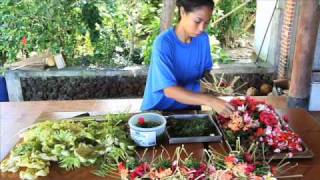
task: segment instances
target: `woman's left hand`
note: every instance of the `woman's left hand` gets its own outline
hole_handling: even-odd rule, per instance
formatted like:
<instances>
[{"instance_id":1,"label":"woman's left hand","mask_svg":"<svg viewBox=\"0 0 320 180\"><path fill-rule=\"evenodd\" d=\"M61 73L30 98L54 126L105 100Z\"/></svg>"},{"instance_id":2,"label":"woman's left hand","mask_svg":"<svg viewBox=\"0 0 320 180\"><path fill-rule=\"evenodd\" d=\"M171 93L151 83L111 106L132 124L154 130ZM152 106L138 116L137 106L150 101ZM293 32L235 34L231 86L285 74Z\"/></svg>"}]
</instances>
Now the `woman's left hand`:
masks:
<instances>
[{"instance_id":1,"label":"woman's left hand","mask_svg":"<svg viewBox=\"0 0 320 180\"><path fill-rule=\"evenodd\" d=\"M214 111L221 115L225 117L228 117L232 115L232 114L235 110L235 109L232 105L225 101L221 99L214 97L212 97L211 101L208 102L210 102L209 105Z\"/></svg>"}]
</instances>

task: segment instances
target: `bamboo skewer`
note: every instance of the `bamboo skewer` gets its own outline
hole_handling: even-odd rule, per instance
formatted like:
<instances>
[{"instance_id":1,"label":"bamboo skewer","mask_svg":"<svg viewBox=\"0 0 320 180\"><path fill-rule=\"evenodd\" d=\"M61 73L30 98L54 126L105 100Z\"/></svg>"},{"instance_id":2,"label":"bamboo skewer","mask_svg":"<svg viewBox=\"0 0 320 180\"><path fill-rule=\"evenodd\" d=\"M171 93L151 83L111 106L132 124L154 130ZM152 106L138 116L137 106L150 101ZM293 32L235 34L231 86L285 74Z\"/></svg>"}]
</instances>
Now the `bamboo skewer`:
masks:
<instances>
[{"instance_id":1,"label":"bamboo skewer","mask_svg":"<svg viewBox=\"0 0 320 180\"><path fill-rule=\"evenodd\" d=\"M235 8L231 11L226 14L215 21L213 23L213 27L218 24L218 23L232 14L238 10L243 7L250 2L252 1L250 0L248 0L246 1L238 6L238 7Z\"/></svg>"}]
</instances>

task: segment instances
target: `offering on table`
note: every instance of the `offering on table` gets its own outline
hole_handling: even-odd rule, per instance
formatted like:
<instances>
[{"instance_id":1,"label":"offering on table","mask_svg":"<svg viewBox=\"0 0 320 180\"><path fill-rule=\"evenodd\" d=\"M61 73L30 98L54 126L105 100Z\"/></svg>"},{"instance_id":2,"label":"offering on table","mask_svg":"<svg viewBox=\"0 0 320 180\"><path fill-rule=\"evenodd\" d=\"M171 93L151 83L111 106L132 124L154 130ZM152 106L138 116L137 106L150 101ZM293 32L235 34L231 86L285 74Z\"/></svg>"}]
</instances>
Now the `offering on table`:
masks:
<instances>
[{"instance_id":1,"label":"offering on table","mask_svg":"<svg viewBox=\"0 0 320 180\"><path fill-rule=\"evenodd\" d=\"M116 115L109 115L103 116L101 121L96 121L94 117L86 117L74 119L70 119L55 121L46 121L34 125L28 130L21 135L23 139L14 148L6 159L1 162L0 168L1 172L20 172L20 179L35 179L40 176L47 176L50 168L52 164L57 164L62 168L68 171L85 166L86 167L91 166L96 168L94 174L101 176L105 176L113 170L117 166L117 162L127 159L135 154L134 150L135 148L127 133L126 126L129 116L126 114L120 114Z\"/></svg>"},{"instance_id":2,"label":"offering on table","mask_svg":"<svg viewBox=\"0 0 320 180\"><path fill-rule=\"evenodd\" d=\"M218 115L217 119L221 126L226 139L231 148L235 147L237 138L240 137L241 143L245 148L249 148L252 142L258 142L260 145L259 150L266 152L267 155L271 155L279 153L291 153L295 154L306 150L306 148L298 134L297 134L291 130L286 122L278 115L273 107L265 102L256 100L250 97L245 98L235 98L230 101L230 104L234 106L236 110L230 117L226 118L222 116Z\"/></svg>"},{"instance_id":3,"label":"offering on table","mask_svg":"<svg viewBox=\"0 0 320 180\"><path fill-rule=\"evenodd\" d=\"M210 147L204 150L204 159L201 160L193 158L192 153L188 153L188 149L186 149L182 146L176 148L175 153L171 158L166 148L165 150L164 148L160 155L154 156L150 159L143 156L139 158L134 158L118 163L118 171L122 180L135 179L199 179L203 180L208 179L222 180L241 179L253 179L258 180L262 179L275 180L279 177L284 177L283 175L289 170L297 166L298 165L290 165L290 163L282 161L275 166L271 166L267 161L259 161L255 159L255 144L252 149L248 151L242 151L242 148L236 149L227 154L221 154ZM290 174L285 178L303 177L299 174L294 175ZM156 152L151 153L156 155Z\"/></svg>"}]
</instances>

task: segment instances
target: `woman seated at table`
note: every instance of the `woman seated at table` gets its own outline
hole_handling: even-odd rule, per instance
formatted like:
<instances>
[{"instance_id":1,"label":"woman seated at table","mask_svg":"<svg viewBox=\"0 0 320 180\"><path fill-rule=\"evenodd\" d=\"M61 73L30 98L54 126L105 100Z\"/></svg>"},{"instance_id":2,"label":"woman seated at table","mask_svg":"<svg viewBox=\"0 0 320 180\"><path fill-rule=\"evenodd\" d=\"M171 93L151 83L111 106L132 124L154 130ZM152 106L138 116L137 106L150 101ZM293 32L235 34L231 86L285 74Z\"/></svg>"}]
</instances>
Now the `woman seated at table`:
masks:
<instances>
[{"instance_id":1,"label":"woman seated at table","mask_svg":"<svg viewBox=\"0 0 320 180\"><path fill-rule=\"evenodd\" d=\"M200 92L200 80L204 75L204 73L211 70L213 65L210 51L209 38L205 30L210 22L215 3L211 0L177 0L177 6L179 10L180 19L178 24L174 27L169 28L167 31L161 33L156 39L153 45L152 57L150 66L141 110L179 110L200 109L200 105L206 105L210 107L215 111L225 116L229 116L233 112L233 107L228 103L216 97L206 94Z\"/></svg>"}]
</instances>

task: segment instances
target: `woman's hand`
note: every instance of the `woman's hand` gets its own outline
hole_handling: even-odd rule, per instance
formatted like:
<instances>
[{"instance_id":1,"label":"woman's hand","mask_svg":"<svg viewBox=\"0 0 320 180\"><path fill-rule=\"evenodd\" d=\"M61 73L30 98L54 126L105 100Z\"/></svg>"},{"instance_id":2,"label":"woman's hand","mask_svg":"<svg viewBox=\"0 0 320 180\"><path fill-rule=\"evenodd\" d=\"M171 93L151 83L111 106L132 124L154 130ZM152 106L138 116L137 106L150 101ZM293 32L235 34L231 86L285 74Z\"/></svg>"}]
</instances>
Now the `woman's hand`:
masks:
<instances>
[{"instance_id":1,"label":"woman's hand","mask_svg":"<svg viewBox=\"0 0 320 180\"><path fill-rule=\"evenodd\" d=\"M233 112L234 111L234 107L227 102L223 100L207 94L199 93L195 93L178 86L175 86L164 89L164 94L168 97L173 99L179 102L184 104L195 105L205 105L210 107L219 114L225 117L229 117Z\"/></svg>"},{"instance_id":2,"label":"woman's hand","mask_svg":"<svg viewBox=\"0 0 320 180\"><path fill-rule=\"evenodd\" d=\"M232 115L233 111L235 111L235 109L232 105L225 101L221 99L215 97L211 97L211 98L208 105L209 106L216 112L221 115L225 117L228 117Z\"/></svg>"}]
</instances>

